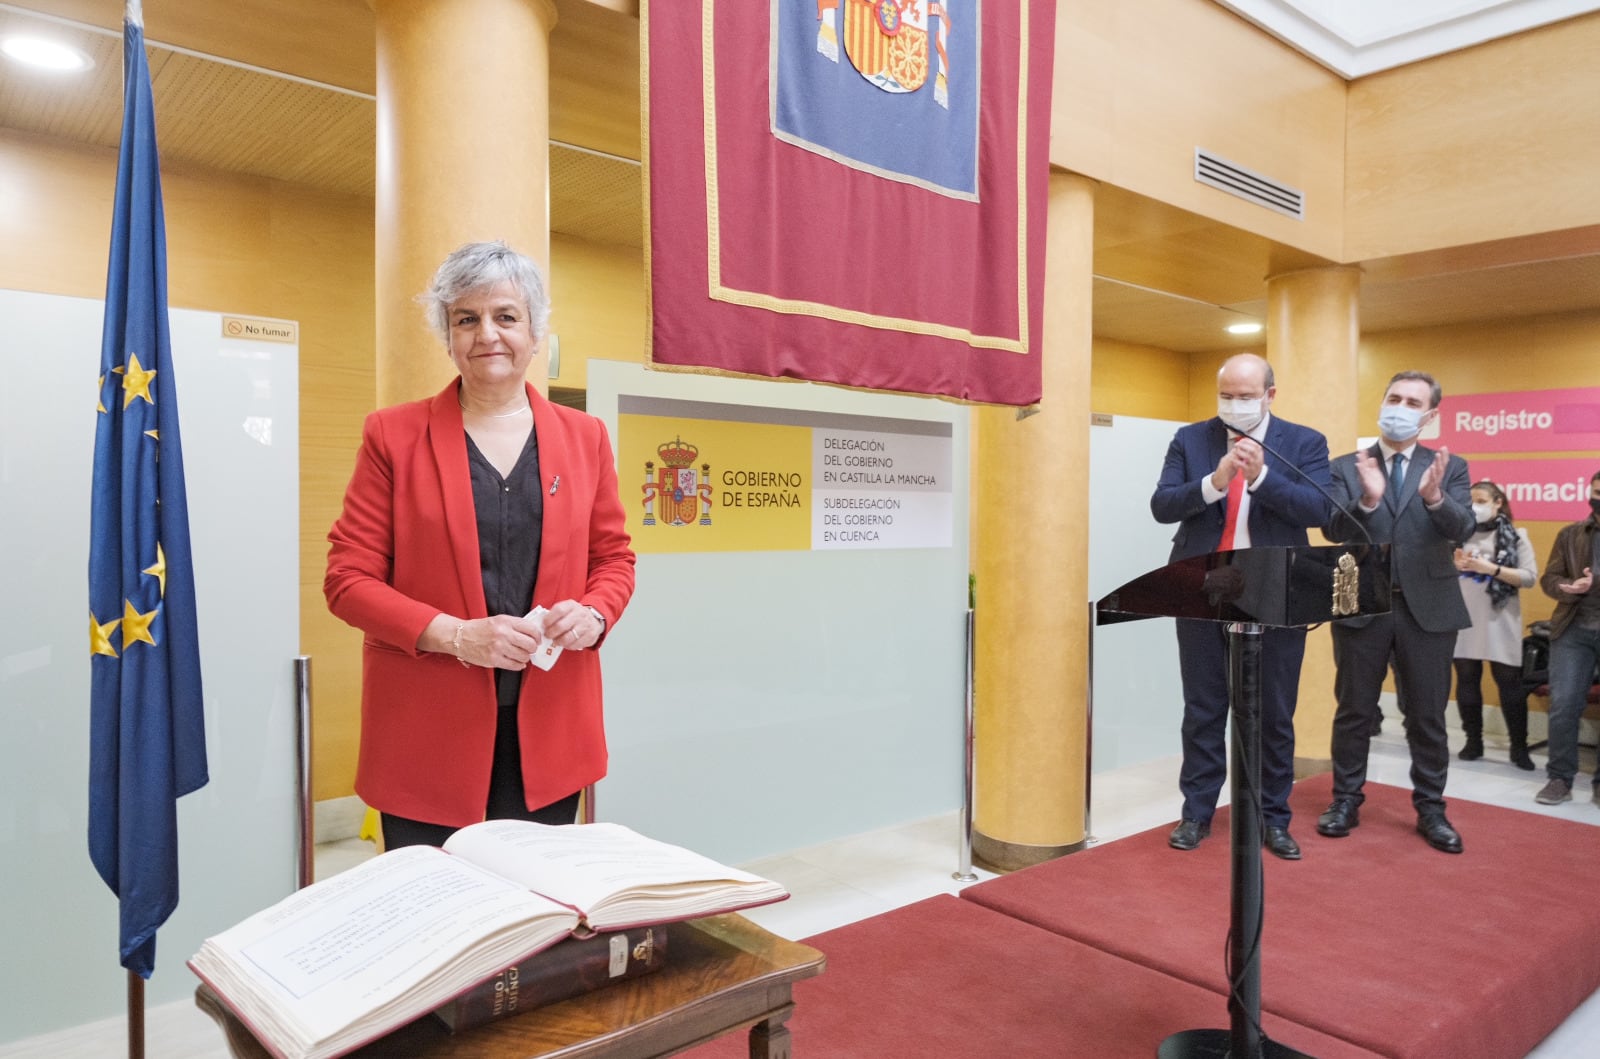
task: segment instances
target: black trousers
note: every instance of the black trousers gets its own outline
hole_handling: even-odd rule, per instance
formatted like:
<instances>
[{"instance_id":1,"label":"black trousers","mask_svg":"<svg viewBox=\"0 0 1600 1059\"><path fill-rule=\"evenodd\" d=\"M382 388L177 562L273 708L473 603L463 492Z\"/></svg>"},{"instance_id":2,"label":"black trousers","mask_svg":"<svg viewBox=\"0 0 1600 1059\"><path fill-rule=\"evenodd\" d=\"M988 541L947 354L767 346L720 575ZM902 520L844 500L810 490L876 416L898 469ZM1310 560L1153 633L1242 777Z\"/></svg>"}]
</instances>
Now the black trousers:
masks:
<instances>
[{"instance_id":1,"label":"black trousers","mask_svg":"<svg viewBox=\"0 0 1600 1059\"><path fill-rule=\"evenodd\" d=\"M1180 786L1183 818L1202 823L1210 822L1227 773L1227 752L1230 700L1228 684L1229 646L1225 623L1179 618L1176 623L1184 701ZM1261 749L1260 772L1263 825L1288 828L1291 817L1288 802L1294 779L1294 715L1306 635L1304 628L1264 628L1261 646Z\"/></svg>"},{"instance_id":2,"label":"black trousers","mask_svg":"<svg viewBox=\"0 0 1600 1059\"><path fill-rule=\"evenodd\" d=\"M1393 653L1397 696L1412 762L1413 803L1419 812L1443 810L1449 757L1445 720L1456 631L1434 632L1420 628L1401 594L1394 595L1392 612L1376 616L1357 629L1336 622L1332 628L1337 706L1333 724L1334 797L1362 803L1373 717L1378 714L1378 698Z\"/></svg>"},{"instance_id":3,"label":"black trousers","mask_svg":"<svg viewBox=\"0 0 1600 1059\"><path fill-rule=\"evenodd\" d=\"M551 804L532 809L526 806L520 759L520 746L516 715L516 704L501 704L498 714L491 781L484 819L519 819L548 824L573 824L582 792L575 792ZM408 845L441 845L457 828L450 826L415 820L384 813L381 817L386 850Z\"/></svg>"},{"instance_id":4,"label":"black trousers","mask_svg":"<svg viewBox=\"0 0 1600 1059\"><path fill-rule=\"evenodd\" d=\"M1489 661L1490 672L1500 693L1501 706L1512 747L1525 748L1527 744L1527 690L1520 666ZM1483 703L1481 687L1483 660L1458 658L1454 662L1456 677L1456 701L1463 729L1470 738L1481 740L1483 725Z\"/></svg>"}]
</instances>

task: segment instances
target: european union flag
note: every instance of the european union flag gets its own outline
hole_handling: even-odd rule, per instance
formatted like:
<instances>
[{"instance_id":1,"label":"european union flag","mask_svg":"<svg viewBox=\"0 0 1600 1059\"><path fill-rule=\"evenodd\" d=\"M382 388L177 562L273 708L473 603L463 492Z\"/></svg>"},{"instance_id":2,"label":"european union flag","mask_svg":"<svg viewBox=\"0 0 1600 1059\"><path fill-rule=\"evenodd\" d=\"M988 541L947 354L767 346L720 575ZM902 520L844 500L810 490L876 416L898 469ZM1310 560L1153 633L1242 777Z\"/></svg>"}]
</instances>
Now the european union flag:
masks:
<instances>
[{"instance_id":1,"label":"european union flag","mask_svg":"<svg viewBox=\"0 0 1600 1059\"><path fill-rule=\"evenodd\" d=\"M89 578L92 693L89 798L89 850L93 865L120 901L121 965L147 979L154 970L155 933L175 909L178 897L176 798L207 783L195 594L167 309L164 220L150 83L139 0L127 0L124 27L124 109L105 305L92 503Z\"/></svg>"}]
</instances>

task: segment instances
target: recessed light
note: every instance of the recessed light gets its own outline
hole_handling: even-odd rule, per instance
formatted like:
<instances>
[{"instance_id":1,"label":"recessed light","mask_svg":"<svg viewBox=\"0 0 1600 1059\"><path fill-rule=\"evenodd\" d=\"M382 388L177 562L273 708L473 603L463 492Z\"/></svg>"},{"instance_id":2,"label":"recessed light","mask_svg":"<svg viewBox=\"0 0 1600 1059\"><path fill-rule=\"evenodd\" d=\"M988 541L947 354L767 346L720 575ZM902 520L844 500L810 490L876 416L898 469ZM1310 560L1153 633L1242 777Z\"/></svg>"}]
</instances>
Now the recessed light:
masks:
<instances>
[{"instance_id":1,"label":"recessed light","mask_svg":"<svg viewBox=\"0 0 1600 1059\"><path fill-rule=\"evenodd\" d=\"M1227 325L1226 329L1229 333L1236 334L1255 334L1263 331L1263 325L1258 322L1244 322Z\"/></svg>"},{"instance_id":2,"label":"recessed light","mask_svg":"<svg viewBox=\"0 0 1600 1059\"><path fill-rule=\"evenodd\" d=\"M38 37L12 36L0 41L0 50L13 59L25 64L54 71L71 72L86 70L93 65L92 59L79 49L57 42Z\"/></svg>"}]
</instances>

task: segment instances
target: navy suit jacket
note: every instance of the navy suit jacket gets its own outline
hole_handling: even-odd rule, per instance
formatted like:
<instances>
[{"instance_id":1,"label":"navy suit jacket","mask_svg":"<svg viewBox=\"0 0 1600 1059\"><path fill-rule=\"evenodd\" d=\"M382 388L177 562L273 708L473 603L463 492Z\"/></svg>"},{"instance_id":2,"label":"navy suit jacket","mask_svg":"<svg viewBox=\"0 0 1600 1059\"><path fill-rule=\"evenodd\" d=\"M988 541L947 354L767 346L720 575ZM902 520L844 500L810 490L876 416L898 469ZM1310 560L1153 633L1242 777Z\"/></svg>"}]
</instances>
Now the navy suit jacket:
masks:
<instances>
[{"instance_id":1,"label":"navy suit jacket","mask_svg":"<svg viewBox=\"0 0 1600 1059\"><path fill-rule=\"evenodd\" d=\"M1307 528L1327 524L1331 505L1316 485L1326 490L1331 485L1327 441L1321 433L1273 415L1265 434L1267 475L1250 495L1248 526L1252 547L1307 546ZM1169 562L1216 551L1221 541L1226 511L1226 498L1208 504L1202 495L1201 482L1213 473L1228 447L1229 431L1218 417L1179 428L1170 444L1151 504L1152 515L1161 523L1178 523Z\"/></svg>"}]
</instances>

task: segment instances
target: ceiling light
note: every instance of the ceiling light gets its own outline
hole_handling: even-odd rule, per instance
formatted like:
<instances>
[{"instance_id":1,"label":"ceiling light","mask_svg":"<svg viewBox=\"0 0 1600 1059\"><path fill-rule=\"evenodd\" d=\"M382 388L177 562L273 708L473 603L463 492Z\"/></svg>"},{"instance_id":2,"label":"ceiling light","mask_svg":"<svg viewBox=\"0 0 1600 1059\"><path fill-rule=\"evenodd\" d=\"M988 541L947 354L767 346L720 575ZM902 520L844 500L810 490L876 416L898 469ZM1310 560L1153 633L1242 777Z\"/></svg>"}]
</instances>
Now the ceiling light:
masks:
<instances>
[{"instance_id":1,"label":"ceiling light","mask_svg":"<svg viewBox=\"0 0 1600 1059\"><path fill-rule=\"evenodd\" d=\"M1263 331L1263 325L1258 322L1243 322L1228 325L1226 329L1229 333L1242 335L1247 334L1255 334Z\"/></svg>"},{"instance_id":2,"label":"ceiling light","mask_svg":"<svg viewBox=\"0 0 1600 1059\"><path fill-rule=\"evenodd\" d=\"M0 51L19 62L45 69L67 72L86 70L94 64L87 54L74 47L37 37L12 36L0 43Z\"/></svg>"}]
</instances>

